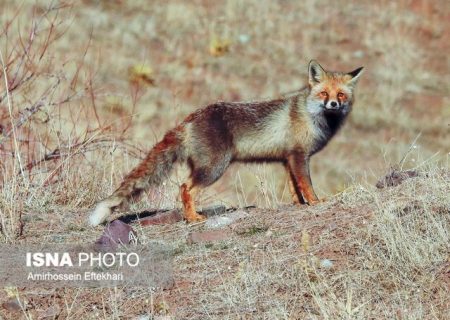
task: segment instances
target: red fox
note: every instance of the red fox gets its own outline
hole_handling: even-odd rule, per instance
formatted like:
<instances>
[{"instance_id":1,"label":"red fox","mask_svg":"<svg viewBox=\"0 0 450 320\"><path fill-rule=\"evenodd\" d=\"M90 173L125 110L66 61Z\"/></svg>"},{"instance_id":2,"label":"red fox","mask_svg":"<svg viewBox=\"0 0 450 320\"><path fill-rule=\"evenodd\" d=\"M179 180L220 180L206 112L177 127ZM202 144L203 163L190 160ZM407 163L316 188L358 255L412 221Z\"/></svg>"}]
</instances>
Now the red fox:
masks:
<instances>
[{"instance_id":1,"label":"red fox","mask_svg":"<svg viewBox=\"0 0 450 320\"><path fill-rule=\"evenodd\" d=\"M187 222L203 221L205 217L196 212L195 196L200 188L206 187L216 182L232 162L278 162L283 164L288 173L290 189L294 202L312 205L319 201L312 187L309 166L310 157L325 147L345 121L354 103L354 90L363 68L358 68L348 73L326 71L313 59L309 64L308 70L309 78L307 87L286 98L260 102L217 102L196 111L191 114L179 125L168 132L160 142L156 144L143 161L126 176L118 189L110 196L98 203L89 218L89 224L95 226L103 222L115 208L125 205L129 200L137 196L150 187L161 183L169 174L175 163L186 163L190 169L190 176L187 182L181 185L181 196L184 212L184 217Z\"/></svg>"}]
</instances>

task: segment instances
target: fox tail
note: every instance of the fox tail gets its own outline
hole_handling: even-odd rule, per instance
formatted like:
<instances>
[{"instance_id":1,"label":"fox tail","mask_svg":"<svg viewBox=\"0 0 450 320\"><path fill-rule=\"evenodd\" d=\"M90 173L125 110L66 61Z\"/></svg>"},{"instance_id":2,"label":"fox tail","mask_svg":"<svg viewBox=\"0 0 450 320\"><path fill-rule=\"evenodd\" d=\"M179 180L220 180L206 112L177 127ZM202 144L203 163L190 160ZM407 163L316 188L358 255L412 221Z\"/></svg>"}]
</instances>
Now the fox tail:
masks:
<instances>
[{"instance_id":1,"label":"fox tail","mask_svg":"<svg viewBox=\"0 0 450 320\"><path fill-rule=\"evenodd\" d=\"M120 186L113 194L99 202L89 216L89 225L94 226L98 225L104 221L112 212L115 208L124 205L132 198L139 196L142 192L146 190L151 186L159 185L170 173L175 163L183 160L185 151L183 145L183 139L181 127L171 130L164 136L163 140L156 144L152 150L147 154L146 158L125 177Z\"/></svg>"}]
</instances>

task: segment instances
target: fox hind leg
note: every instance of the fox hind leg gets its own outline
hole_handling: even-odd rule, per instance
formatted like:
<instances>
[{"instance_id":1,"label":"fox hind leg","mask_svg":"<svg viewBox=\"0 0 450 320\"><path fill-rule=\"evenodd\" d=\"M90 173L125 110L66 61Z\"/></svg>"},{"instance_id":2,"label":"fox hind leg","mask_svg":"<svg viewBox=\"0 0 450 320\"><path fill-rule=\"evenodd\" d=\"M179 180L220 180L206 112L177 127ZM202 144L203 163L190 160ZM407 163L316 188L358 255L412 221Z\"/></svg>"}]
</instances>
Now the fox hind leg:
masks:
<instances>
[{"instance_id":1,"label":"fox hind leg","mask_svg":"<svg viewBox=\"0 0 450 320\"><path fill-rule=\"evenodd\" d=\"M206 187L213 184L215 182L221 177L230 163L231 158L231 154L226 154L221 157L216 158L196 157L191 157L189 163L191 171L191 175L189 181L181 186L181 198L183 203L184 215L187 222L203 221L206 217L197 213L195 207L195 198L201 187Z\"/></svg>"},{"instance_id":2,"label":"fox hind leg","mask_svg":"<svg viewBox=\"0 0 450 320\"><path fill-rule=\"evenodd\" d=\"M182 184L180 189L181 197L183 205L184 215L185 220L189 223L194 222L202 221L206 219L206 217L197 213L196 211L195 200L196 194L197 196L200 187L196 186L190 181L190 182Z\"/></svg>"}]
</instances>

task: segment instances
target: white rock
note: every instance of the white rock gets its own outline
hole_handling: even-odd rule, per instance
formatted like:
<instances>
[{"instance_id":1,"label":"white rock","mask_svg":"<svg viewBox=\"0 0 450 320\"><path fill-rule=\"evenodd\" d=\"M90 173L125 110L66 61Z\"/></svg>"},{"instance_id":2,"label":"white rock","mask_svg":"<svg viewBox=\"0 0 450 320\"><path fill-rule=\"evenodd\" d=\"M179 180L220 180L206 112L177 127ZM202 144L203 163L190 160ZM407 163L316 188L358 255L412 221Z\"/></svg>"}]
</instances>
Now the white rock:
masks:
<instances>
[{"instance_id":1,"label":"white rock","mask_svg":"<svg viewBox=\"0 0 450 320\"><path fill-rule=\"evenodd\" d=\"M333 267L333 262L331 260L327 259L322 259L324 260L321 260L320 265L322 268L326 268L329 269Z\"/></svg>"},{"instance_id":2,"label":"white rock","mask_svg":"<svg viewBox=\"0 0 450 320\"><path fill-rule=\"evenodd\" d=\"M238 38L240 43L244 44L248 43L251 39L251 36L246 34L240 34Z\"/></svg>"},{"instance_id":3,"label":"white rock","mask_svg":"<svg viewBox=\"0 0 450 320\"><path fill-rule=\"evenodd\" d=\"M355 58L363 58L364 56L364 52L360 50L358 50L354 52L353 55Z\"/></svg>"},{"instance_id":4,"label":"white rock","mask_svg":"<svg viewBox=\"0 0 450 320\"><path fill-rule=\"evenodd\" d=\"M205 227L209 229L217 229L229 225L238 220L248 216L248 213L244 211L239 210L224 215L214 216L208 219L205 224Z\"/></svg>"},{"instance_id":5,"label":"white rock","mask_svg":"<svg viewBox=\"0 0 450 320\"><path fill-rule=\"evenodd\" d=\"M205 224L205 227L209 229L215 229L220 228L227 225L231 224L234 221L228 217L224 216L214 216L210 218L209 217Z\"/></svg>"}]
</instances>

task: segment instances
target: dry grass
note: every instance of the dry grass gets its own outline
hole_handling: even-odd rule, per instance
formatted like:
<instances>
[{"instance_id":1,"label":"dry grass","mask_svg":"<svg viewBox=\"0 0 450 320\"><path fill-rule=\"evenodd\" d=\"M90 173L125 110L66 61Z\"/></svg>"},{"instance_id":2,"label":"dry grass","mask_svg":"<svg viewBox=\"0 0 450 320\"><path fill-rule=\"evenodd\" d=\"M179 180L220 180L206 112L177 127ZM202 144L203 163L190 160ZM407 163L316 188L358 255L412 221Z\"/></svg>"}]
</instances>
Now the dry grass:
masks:
<instances>
[{"instance_id":1,"label":"dry grass","mask_svg":"<svg viewBox=\"0 0 450 320\"><path fill-rule=\"evenodd\" d=\"M351 70L363 64L367 69L358 88L357 101L349 122L327 148L313 159L312 176L317 193L331 199L318 207L298 209L284 205L290 200L283 171L276 165L233 166L216 185L202 193L201 204L221 202L231 206L255 205L269 210L257 210L238 226L231 241L210 246L187 247L184 236L193 228L181 224L138 230L142 240L156 238L172 242L177 253L175 271L179 281L175 290L154 293L136 289L26 291L3 292L0 296L17 295L26 300L21 316L34 319L52 301L58 306L61 318L82 317L123 318L127 315L169 313L179 318L328 318L351 318L444 319L449 307L448 295L449 223L449 96L448 27L449 8L445 1L407 0L392 2L383 0L336 4L326 1L271 2L226 0L221 2L145 1L21 1L5 0L0 5L0 50L1 54L0 109L0 243L13 243L93 241L101 232L84 229L85 213L96 201L112 191L128 171L163 134L198 107L219 100L253 100L276 97L301 87L305 82L307 62L314 57L330 69ZM176 207L177 187L186 172L182 167L165 186L153 191L135 207ZM379 191L370 187L391 165L401 163L403 168L419 168L424 176L409 180L400 186ZM321 258L334 261L333 269L320 268ZM310 245L302 244L301 233L310 235Z\"/></svg>"},{"instance_id":2,"label":"dry grass","mask_svg":"<svg viewBox=\"0 0 450 320\"><path fill-rule=\"evenodd\" d=\"M26 307L24 313L34 317L41 315L54 303L59 307L58 315L63 318L73 317L114 319L136 317L143 314L159 315L166 314L177 319L372 319L445 319L450 309L450 251L448 245L450 238L450 211L448 195L450 191L450 173L433 166L421 170L419 177L408 179L398 186L381 189L365 184L356 185L323 204L313 207L282 206L277 209L250 209L250 216L232 225L230 239L210 244L187 245L186 238L190 232L204 230L203 225L188 226L182 222L172 225L142 228L135 225L139 237L144 244L156 240L173 246L175 286L169 290L154 292L139 288L20 290L17 294ZM47 229L49 214L30 214L30 222L25 229L31 241L71 242L76 241L93 242L100 234L102 229L88 230L80 229L76 222L81 213L72 213L74 217L62 220ZM65 307L74 303L70 309Z\"/></svg>"},{"instance_id":3,"label":"dry grass","mask_svg":"<svg viewBox=\"0 0 450 320\"><path fill-rule=\"evenodd\" d=\"M218 319L252 318L285 319L444 319L450 310L449 256L449 198L450 187L448 172L426 170L428 177L414 178L397 187L379 191L373 187L358 185L319 207L300 210L288 206L275 211L252 210L252 218L244 221L232 228L234 236L231 240L213 245L186 247L178 237L184 228L173 230L165 239L179 245L179 254L175 263L179 280L177 288L162 297L179 318ZM320 265L326 258L334 263L331 269ZM161 236L161 229L151 232L151 238Z\"/></svg>"}]
</instances>

